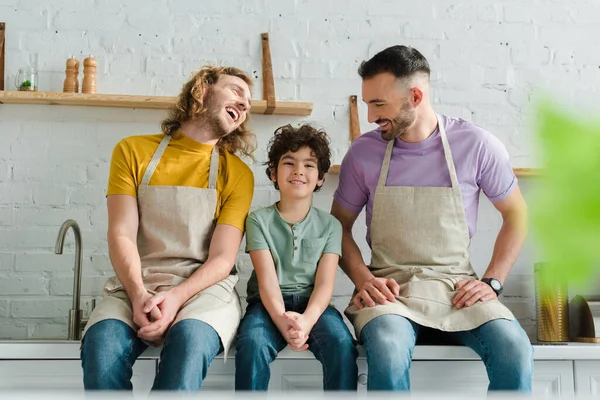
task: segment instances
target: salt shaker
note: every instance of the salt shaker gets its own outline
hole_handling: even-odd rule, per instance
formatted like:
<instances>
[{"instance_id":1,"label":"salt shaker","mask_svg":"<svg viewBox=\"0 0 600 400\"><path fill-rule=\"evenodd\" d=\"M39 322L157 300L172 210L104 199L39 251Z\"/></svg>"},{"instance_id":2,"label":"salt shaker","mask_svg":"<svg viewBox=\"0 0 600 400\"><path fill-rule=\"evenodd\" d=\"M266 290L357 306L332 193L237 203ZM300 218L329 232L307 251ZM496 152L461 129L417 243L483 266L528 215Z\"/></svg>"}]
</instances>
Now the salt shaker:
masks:
<instances>
[{"instance_id":1,"label":"salt shaker","mask_svg":"<svg viewBox=\"0 0 600 400\"><path fill-rule=\"evenodd\" d=\"M66 69L65 71L66 75L63 86L63 92L72 93L78 93L79 91L78 72L79 74L79 61L73 57L69 57L66 62Z\"/></svg>"},{"instance_id":2,"label":"salt shaker","mask_svg":"<svg viewBox=\"0 0 600 400\"><path fill-rule=\"evenodd\" d=\"M84 71L83 69L84 77L82 83L82 93L96 93L96 71L97 63L95 57L90 56L85 58L83 63L84 65Z\"/></svg>"}]
</instances>

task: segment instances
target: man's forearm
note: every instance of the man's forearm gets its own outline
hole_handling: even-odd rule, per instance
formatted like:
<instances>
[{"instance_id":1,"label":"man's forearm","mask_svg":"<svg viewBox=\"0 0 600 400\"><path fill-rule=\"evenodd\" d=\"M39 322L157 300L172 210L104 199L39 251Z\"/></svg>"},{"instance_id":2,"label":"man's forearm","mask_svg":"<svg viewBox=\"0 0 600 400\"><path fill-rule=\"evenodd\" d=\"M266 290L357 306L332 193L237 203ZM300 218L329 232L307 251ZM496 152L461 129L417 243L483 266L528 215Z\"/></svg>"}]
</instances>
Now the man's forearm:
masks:
<instances>
[{"instance_id":1,"label":"man's forearm","mask_svg":"<svg viewBox=\"0 0 600 400\"><path fill-rule=\"evenodd\" d=\"M500 230L497 238L495 244L491 261L483 277L492 277L504 283L521 250L527 234L528 229L527 224L527 216L526 212L515 212L506 217Z\"/></svg>"},{"instance_id":2,"label":"man's forearm","mask_svg":"<svg viewBox=\"0 0 600 400\"><path fill-rule=\"evenodd\" d=\"M342 240L342 253L343 255L340 259L340 265L343 270L353 282L356 287L360 288L367 281L373 278L373 275L368 268L363 260L361 252L353 238L351 231L344 230Z\"/></svg>"},{"instance_id":3,"label":"man's forearm","mask_svg":"<svg viewBox=\"0 0 600 400\"><path fill-rule=\"evenodd\" d=\"M116 236L112 238L109 236L108 240L109 248L109 256L116 274L126 291L130 299L134 298L141 292L145 290L142 277L140 257L138 251L137 246L132 240L125 236Z\"/></svg>"},{"instance_id":4,"label":"man's forearm","mask_svg":"<svg viewBox=\"0 0 600 400\"><path fill-rule=\"evenodd\" d=\"M198 293L207 288L228 277L234 265L234 264L227 256L216 255L213 257L209 257L206 262L199 267L190 277L182 282L173 289L179 296L183 304Z\"/></svg>"}]
</instances>

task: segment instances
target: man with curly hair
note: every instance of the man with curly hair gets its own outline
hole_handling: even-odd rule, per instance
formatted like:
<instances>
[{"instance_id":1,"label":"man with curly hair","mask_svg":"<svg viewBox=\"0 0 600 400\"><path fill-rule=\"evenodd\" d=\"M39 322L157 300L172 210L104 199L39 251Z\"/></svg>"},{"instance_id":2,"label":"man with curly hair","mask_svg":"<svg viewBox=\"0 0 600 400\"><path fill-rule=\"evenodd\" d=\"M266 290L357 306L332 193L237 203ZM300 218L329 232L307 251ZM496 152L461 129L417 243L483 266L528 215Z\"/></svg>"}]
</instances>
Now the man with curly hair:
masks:
<instances>
[{"instance_id":1,"label":"man with curly hair","mask_svg":"<svg viewBox=\"0 0 600 400\"><path fill-rule=\"evenodd\" d=\"M81 354L85 390L131 390L132 366L140 354L150 345L163 345L159 367L152 390L198 390L213 359L224 350L226 355L241 319L240 301L234 287L238 280L234 265L244 231L244 224L252 199L254 182L251 170L235 153L249 156L254 149L254 136L245 126L251 103L251 77L237 68L206 66L195 74L185 85L162 125L162 134L128 137L117 143L112 156L107 194L109 255L116 274L106 283L103 299L92 313L83 338Z\"/></svg>"},{"instance_id":2,"label":"man with curly hair","mask_svg":"<svg viewBox=\"0 0 600 400\"><path fill-rule=\"evenodd\" d=\"M341 254L342 226L331 214L312 207L313 192L318 191L324 182L324 177L330 166L329 141L325 132L304 124L298 128L287 125L277 129L268 147L267 175L280 192L280 201L268 207L255 211L248 216L246 223L246 251L250 254L254 269L247 288L248 306L240 327L236 343L236 390L267 390L270 378L270 364L287 345L296 351L310 350L323 366L323 390L356 390L357 382L356 349L354 341L339 312L329 304L332 297L338 261Z\"/></svg>"}]
</instances>

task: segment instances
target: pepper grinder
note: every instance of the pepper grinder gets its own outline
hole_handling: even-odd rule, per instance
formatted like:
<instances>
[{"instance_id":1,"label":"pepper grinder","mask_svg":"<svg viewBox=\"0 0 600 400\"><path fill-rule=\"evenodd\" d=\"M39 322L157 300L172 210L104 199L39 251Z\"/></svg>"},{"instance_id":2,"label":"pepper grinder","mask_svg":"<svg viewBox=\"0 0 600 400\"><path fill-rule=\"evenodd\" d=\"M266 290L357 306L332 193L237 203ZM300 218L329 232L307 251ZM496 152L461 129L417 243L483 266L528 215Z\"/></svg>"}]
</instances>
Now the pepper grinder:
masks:
<instances>
[{"instance_id":1,"label":"pepper grinder","mask_svg":"<svg viewBox=\"0 0 600 400\"><path fill-rule=\"evenodd\" d=\"M85 58L83 63L84 65L84 77L82 83L82 93L96 93L96 69L97 63L94 57L90 56Z\"/></svg>"},{"instance_id":2,"label":"pepper grinder","mask_svg":"<svg viewBox=\"0 0 600 400\"><path fill-rule=\"evenodd\" d=\"M72 93L78 93L79 91L78 72L79 74L79 61L73 57L69 57L66 62L66 69L65 71L66 75L63 86L63 92Z\"/></svg>"}]
</instances>

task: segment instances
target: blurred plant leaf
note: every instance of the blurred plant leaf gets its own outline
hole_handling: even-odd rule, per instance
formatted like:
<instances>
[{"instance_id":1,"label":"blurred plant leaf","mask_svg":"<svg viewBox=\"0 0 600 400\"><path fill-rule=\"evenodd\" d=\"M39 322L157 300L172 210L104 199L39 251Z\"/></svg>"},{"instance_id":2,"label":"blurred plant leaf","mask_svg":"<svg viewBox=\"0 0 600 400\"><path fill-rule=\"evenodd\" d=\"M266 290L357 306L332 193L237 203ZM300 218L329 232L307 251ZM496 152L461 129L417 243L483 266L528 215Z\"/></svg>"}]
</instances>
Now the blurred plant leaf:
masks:
<instances>
[{"instance_id":1,"label":"blurred plant leaf","mask_svg":"<svg viewBox=\"0 0 600 400\"><path fill-rule=\"evenodd\" d=\"M594 276L600 260L600 120L582 120L547 102L540 105L537 135L542 148L543 164L543 176L536 182L533 201L530 207L534 229L543 253L548 263L548 282L555 280L583 285Z\"/></svg>"}]
</instances>

